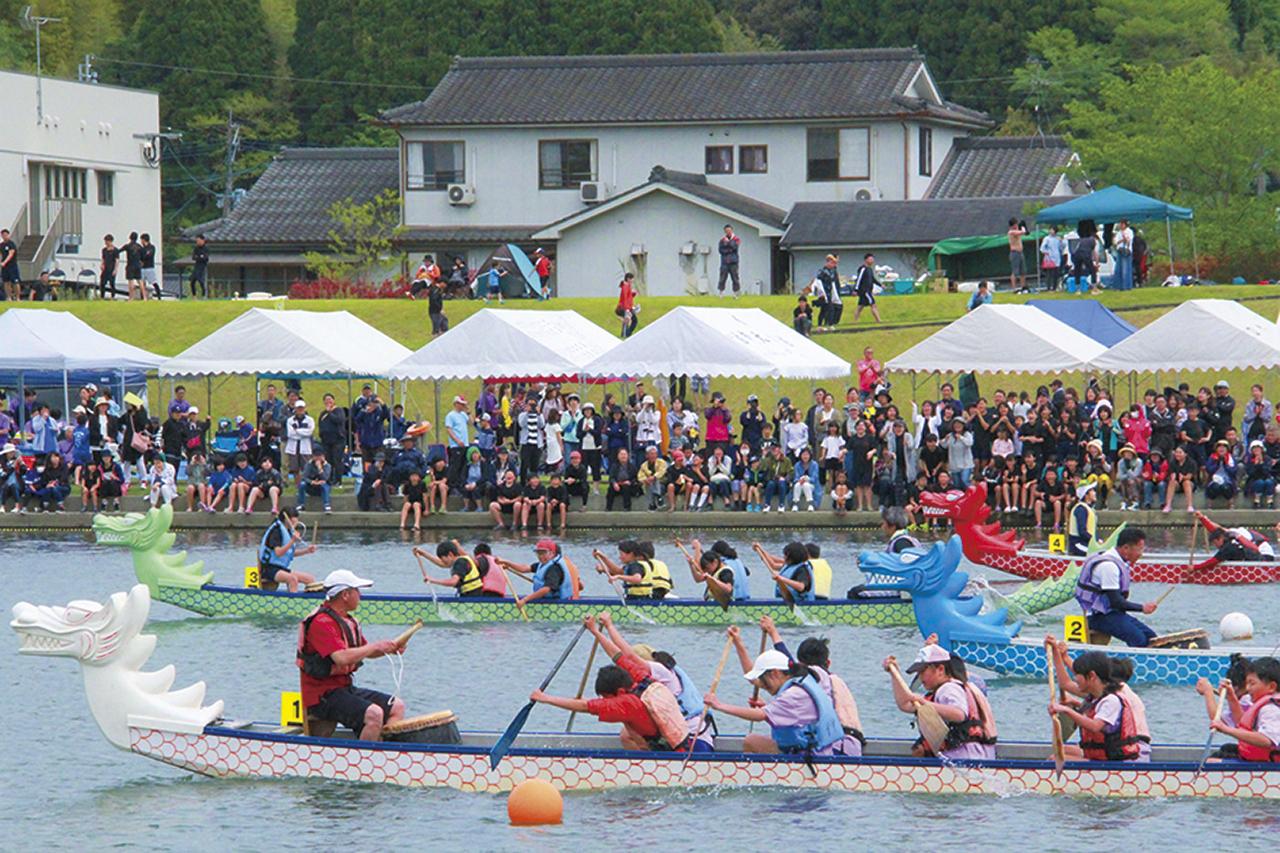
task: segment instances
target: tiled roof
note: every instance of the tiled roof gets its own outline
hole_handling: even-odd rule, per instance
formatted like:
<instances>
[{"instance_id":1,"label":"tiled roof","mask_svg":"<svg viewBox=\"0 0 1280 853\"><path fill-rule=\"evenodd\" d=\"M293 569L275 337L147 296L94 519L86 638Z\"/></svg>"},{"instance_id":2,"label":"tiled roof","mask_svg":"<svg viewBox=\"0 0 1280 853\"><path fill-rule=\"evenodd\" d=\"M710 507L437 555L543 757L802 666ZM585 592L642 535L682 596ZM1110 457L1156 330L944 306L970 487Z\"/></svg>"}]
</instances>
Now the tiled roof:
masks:
<instances>
[{"instance_id":1,"label":"tiled roof","mask_svg":"<svg viewBox=\"0 0 1280 853\"><path fill-rule=\"evenodd\" d=\"M286 148L279 153L229 216L188 231L202 231L211 243L324 244L334 225L328 211L334 203L349 198L360 204L388 189L399 190L399 162L397 148L355 148Z\"/></svg>"},{"instance_id":2,"label":"tiled roof","mask_svg":"<svg viewBox=\"0 0 1280 853\"><path fill-rule=\"evenodd\" d=\"M803 120L912 115L984 127L989 123L985 114L945 102L937 103L906 96L906 89L924 65L923 56L912 48L767 53L549 57L458 58L427 99L388 110L381 117L390 124L425 125L550 125Z\"/></svg>"},{"instance_id":3,"label":"tiled roof","mask_svg":"<svg viewBox=\"0 0 1280 853\"><path fill-rule=\"evenodd\" d=\"M533 225L488 225L484 226L446 226L410 227L403 230L396 239L397 245L419 245L441 243L472 243L476 244L521 243L529 241L532 234L542 227Z\"/></svg>"},{"instance_id":4,"label":"tiled roof","mask_svg":"<svg viewBox=\"0 0 1280 853\"><path fill-rule=\"evenodd\" d=\"M1053 192L1072 158L1071 148L1062 137L971 137L956 139L926 194L926 198L972 198L1046 195Z\"/></svg>"},{"instance_id":5,"label":"tiled roof","mask_svg":"<svg viewBox=\"0 0 1280 853\"><path fill-rule=\"evenodd\" d=\"M781 241L782 248L854 248L868 246L926 246L947 238L1000 234L1007 230L1009 217L1023 218L1026 204L1052 205L1067 199L1040 197L1009 197L1004 198L952 199L927 199L904 201L826 202L796 204L787 216L787 230Z\"/></svg>"}]
</instances>

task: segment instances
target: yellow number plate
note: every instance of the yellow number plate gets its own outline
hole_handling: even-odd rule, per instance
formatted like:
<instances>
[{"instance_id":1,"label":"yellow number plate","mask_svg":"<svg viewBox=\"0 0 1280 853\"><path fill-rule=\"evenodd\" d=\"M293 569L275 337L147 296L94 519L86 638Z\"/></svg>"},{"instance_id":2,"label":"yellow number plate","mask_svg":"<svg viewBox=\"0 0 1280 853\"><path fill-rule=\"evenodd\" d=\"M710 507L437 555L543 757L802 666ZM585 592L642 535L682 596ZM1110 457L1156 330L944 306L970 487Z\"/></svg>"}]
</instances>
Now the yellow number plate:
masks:
<instances>
[{"instance_id":1,"label":"yellow number plate","mask_svg":"<svg viewBox=\"0 0 1280 853\"><path fill-rule=\"evenodd\" d=\"M1064 637L1067 642L1078 643L1088 643L1088 635L1087 622L1085 617L1081 615L1068 615L1064 617Z\"/></svg>"},{"instance_id":2,"label":"yellow number plate","mask_svg":"<svg viewBox=\"0 0 1280 853\"><path fill-rule=\"evenodd\" d=\"M250 566L245 568L244 573L244 588L260 589L260 579L259 568L256 566Z\"/></svg>"},{"instance_id":3,"label":"yellow number plate","mask_svg":"<svg viewBox=\"0 0 1280 853\"><path fill-rule=\"evenodd\" d=\"M280 704L280 723L282 727L303 725L303 713L302 700L300 692L282 692Z\"/></svg>"},{"instance_id":4,"label":"yellow number plate","mask_svg":"<svg viewBox=\"0 0 1280 853\"><path fill-rule=\"evenodd\" d=\"M1048 545L1050 552L1055 553L1062 554L1066 553L1066 535L1059 533L1057 534L1051 534L1048 539Z\"/></svg>"}]
</instances>

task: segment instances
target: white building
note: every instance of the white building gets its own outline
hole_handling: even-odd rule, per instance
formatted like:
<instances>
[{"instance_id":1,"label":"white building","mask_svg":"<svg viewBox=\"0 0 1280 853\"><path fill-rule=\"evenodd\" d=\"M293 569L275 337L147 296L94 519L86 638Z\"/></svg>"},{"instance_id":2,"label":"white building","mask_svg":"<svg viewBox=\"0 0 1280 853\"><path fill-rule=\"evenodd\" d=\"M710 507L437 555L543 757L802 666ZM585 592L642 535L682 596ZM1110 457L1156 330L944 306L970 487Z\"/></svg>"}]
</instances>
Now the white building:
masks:
<instances>
[{"instance_id":1,"label":"white building","mask_svg":"<svg viewBox=\"0 0 1280 853\"><path fill-rule=\"evenodd\" d=\"M11 229L11 239L19 245L19 261L24 280L35 277L43 269L62 269L69 280L96 278L104 234L111 233L122 246L130 231L148 232L157 246L157 273L161 275L162 216L158 94L152 92L43 77L43 116L37 114L37 77L17 72L0 72L0 96L5 104L4 133L0 137L0 226ZM124 288L122 258L118 281Z\"/></svg>"}]
</instances>

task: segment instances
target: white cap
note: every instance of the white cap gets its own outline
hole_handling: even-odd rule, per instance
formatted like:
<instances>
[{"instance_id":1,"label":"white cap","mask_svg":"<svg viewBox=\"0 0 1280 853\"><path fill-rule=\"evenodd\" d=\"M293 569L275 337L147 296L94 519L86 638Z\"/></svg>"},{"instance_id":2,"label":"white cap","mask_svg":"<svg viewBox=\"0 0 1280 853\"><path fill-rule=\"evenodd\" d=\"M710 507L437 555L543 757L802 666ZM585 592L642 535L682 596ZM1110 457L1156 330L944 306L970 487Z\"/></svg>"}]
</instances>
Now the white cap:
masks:
<instances>
[{"instance_id":1,"label":"white cap","mask_svg":"<svg viewBox=\"0 0 1280 853\"><path fill-rule=\"evenodd\" d=\"M772 670L787 671L790 667L791 661L786 655L775 649L769 649L759 655L755 660L751 670L743 676L749 681L754 681L761 677L765 672Z\"/></svg>"},{"instance_id":2,"label":"white cap","mask_svg":"<svg viewBox=\"0 0 1280 853\"><path fill-rule=\"evenodd\" d=\"M300 399L294 403L294 408L301 408L306 406L306 402Z\"/></svg>"},{"instance_id":3,"label":"white cap","mask_svg":"<svg viewBox=\"0 0 1280 853\"><path fill-rule=\"evenodd\" d=\"M325 578L323 582L327 598L331 598L348 589L355 588L367 588L373 585L372 581L358 576L349 570L341 569L330 572Z\"/></svg>"},{"instance_id":4,"label":"white cap","mask_svg":"<svg viewBox=\"0 0 1280 853\"><path fill-rule=\"evenodd\" d=\"M1076 494L1078 499L1083 499L1089 492L1095 488L1097 484L1095 480L1091 482L1085 483L1077 487Z\"/></svg>"},{"instance_id":5,"label":"white cap","mask_svg":"<svg viewBox=\"0 0 1280 853\"><path fill-rule=\"evenodd\" d=\"M0 454L16 453L17 450L15 445L11 443L5 443L0 449Z\"/></svg>"},{"instance_id":6,"label":"white cap","mask_svg":"<svg viewBox=\"0 0 1280 853\"><path fill-rule=\"evenodd\" d=\"M200 410L195 406L191 406L188 410L188 414L198 414Z\"/></svg>"},{"instance_id":7,"label":"white cap","mask_svg":"<svg viewBox=\"0 0 1280 853\"><path fill-rule=\"evenodd\" d=\"M645 395L642 400L642 405L654 405L655 401L652 395Z\"/></svg>"},{"instance_id":8,"label":"white cap","mask_svg":"<svg viewBox=\"0 0 1280 853\"><path fill-rule=\"evenodd\" d=\"M951 654L940 646L935 644L930 644L923 647L918 654L916 660L907 669L907 673L917 673L930 665L941 663L947 663L951 658Z\"/></svg>"}]
</instances>

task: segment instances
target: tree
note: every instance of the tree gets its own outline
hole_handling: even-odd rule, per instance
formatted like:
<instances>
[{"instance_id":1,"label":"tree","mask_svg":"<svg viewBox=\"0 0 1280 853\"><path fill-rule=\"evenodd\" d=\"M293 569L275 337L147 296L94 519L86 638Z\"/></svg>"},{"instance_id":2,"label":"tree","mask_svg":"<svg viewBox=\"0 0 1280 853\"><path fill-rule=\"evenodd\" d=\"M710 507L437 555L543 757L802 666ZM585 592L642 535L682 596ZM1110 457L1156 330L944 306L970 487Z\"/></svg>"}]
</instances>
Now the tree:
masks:
<instances>
[{"instance_id":1,"label":"tree","mask_svg":"<svg viewBox=\"0 0 1280 853\"><path fill-rule=\"evenodd\" d=\"M397 254L394 245L396 239L403 231L400 221L400 197L395 190L386 190L361 204L350 198L335 203L328 209L335 226L329 231L329 250L324 253L308 253L304 256L309 269L320 277L360 281L380 270L399 266L403 259L403 253Z\"/></svg>"},{"instance_id":2,"label":"tree","mask_svg":"<svg viewBox=\"0 0 1280 853\"><path fill-rule=\"evenodd\" d=\"M1028 47L1031 57L1023 67L1014 70L1012 90L1022 96L1024 107L1041 127L1051 130L1065 115L1066 103L1073 101L1095 101L1102 85L1112 74L1118 62L1105 45L1081 44L1074 33L1061 27L1049 27L1037 31L1028 38Z\"/></svg>"},{"instance_id":3,"label":"tree","mask_svg":"<svg viewBox=\"0 0 1280 853\"><path fill-rule=\"evenodd\" d=\"M1250 32L1258 24L1261 13L1259 0L1228 0L1228 15L1235 33L1235 44L1237 50L1243 52L1246 40Z\"/></svg>"},{"instance_id":4,"label":"tree","mask_svg":"<svg viewBox=\"0 0 1280 853\"><path fill-rule=\"evenodd\" d=\"M1226 3L1221 0L1098 0L1096 16L1109 32L1113 50L1122 62L1135 65L1150 61L1165 64L1177 64L1199 56L1219 57L1231 52L1231 37Z\"/></svg>"}]
</instances>

